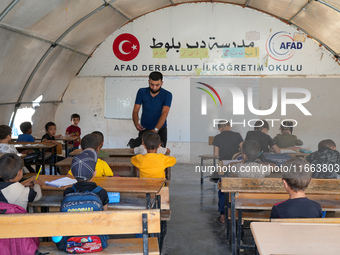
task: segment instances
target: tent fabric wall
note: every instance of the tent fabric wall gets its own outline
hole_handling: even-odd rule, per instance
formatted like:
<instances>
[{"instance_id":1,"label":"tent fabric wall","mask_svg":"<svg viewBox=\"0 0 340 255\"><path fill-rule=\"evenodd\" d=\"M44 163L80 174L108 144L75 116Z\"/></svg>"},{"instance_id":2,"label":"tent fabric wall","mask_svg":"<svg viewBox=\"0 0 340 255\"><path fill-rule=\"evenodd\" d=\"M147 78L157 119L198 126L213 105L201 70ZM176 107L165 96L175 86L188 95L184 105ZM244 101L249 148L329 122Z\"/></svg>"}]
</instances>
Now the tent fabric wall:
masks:
<instances>
[{"instance_id":1,"label":"tent fabric wall","mask_svg":"<svg viewBox=\"0 0 340 255\"><path fill-rule=\"evenodd\" d=\"M106 38L123 25L143 15L163 8L170 7L185 3L211 2L212 9L215 2L240 5L246 8L252 8L272 15L286 23L296 26L314 38L328 49L338 59L340 51L339 40L340 22L339 5L337 1L307 0L236 0L204 1L170 0L78 0L67 1L63 0L3 0L0 4L0 40L1 44L0 57L0 73L2 78L0 82L0 109L7 118L15 108L13 105L31 101L41 94L45 97L42 101L61 101L64 93L71 82L92 53ZM7 103L12 103L12 107L8 107Z\"/></svg>"}]
</instances>

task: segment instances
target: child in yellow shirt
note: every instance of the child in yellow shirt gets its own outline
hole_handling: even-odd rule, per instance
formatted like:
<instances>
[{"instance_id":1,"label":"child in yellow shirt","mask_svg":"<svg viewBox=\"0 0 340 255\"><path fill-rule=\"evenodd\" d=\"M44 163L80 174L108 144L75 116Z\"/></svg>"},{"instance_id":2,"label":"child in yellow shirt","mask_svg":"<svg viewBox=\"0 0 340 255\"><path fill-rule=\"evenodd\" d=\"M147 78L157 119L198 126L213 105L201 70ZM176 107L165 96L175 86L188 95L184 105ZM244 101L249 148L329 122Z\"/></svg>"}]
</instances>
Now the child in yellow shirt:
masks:
<instances>
[{"instance_id":1,"label":"child in yellow shirt","mask_svg":"<svg viewBox=\"0 0 340 255\"><path fill-rule=\"evenodd\" d=\"M157 154L157 149L161 146L160 136L156 133L152 131L147 131L143 133L142 139L142 143L148 152L144 155L139 154L131 158L131 163L140 170L140 178L165 178L165 169L172 166L176 164L176 158L172 156L167 156L163 154Z\"/></svg>"},{"instance_id":2,"label":"child in yellow shirt","mask_svg":"<svg viewBox=\"0 0 340 255\"><path fill-rule=\"evenodd\" d=\"M91 149L97 152L98 155L99 147L100 143L99 142L96 135L94 134L88 134L81 139L81 146L83 150L87 149ZM93 177L101 177L110 176L114 176L114 175L111 169L108 164L104 161L98 158L95 168L96 172L96 175ZM70 175L72 175L71 169L68 173Z\"/></svg>"}]
</instances>

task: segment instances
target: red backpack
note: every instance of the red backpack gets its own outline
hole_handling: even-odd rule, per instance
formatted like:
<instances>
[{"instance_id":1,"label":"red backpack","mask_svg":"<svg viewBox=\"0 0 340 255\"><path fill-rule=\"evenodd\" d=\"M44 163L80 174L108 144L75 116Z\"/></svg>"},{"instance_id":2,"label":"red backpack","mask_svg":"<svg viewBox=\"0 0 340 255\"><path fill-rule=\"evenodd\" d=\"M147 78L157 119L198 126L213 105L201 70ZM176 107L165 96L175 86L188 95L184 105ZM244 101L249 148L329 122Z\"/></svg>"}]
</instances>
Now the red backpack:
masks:
<instances>
[{"instance_id":1,"label":"red backpack","mask_svg":"<svg viewBox=\"0 0 340 255\"><path fill-rule=\"evenodd\" d=\"M0 255L7 255L11 254L20 255L35 255L39 247L39 239L37 238L12 238L8 239L0 239ZM5 214L24 213L28 213L25 209L20 206L13 204L9 204L4 202L0 202L0 214Z\"/></svg>"}]
</instances>

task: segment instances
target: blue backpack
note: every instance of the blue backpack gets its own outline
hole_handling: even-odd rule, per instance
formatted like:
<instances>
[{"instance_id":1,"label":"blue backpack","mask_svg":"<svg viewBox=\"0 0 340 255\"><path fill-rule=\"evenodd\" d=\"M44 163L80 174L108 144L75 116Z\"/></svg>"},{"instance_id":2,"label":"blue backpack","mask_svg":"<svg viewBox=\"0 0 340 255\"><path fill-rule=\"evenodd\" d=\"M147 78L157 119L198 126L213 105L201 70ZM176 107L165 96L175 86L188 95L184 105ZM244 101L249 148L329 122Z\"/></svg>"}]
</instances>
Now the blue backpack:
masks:
<instances>
[{"instance_id":1,"label":"blue backpack","mask_svg":"<svg viewBox=\"0 0 340 255\"><path fill-rule=\"evenodd\" d=\"M280 153L264 152L261 157L261 160L264 162L268 162L276 164L278 166L280 166L288 160L291 159L291 156L285 153Z\"/></svg>"},{"instance_id":2,"label":"blue backpack","mask_svg":"<svg viewBox=\"0 0 340 255\"><path fill-rule=\"evenodd\" d=\"M61 203L60 212L79 212L83 211L87 212L92 211L103 211L103 206L102 202L97 193L103 189L101 187L97 187L91 191L80 192L76 190L74 184L72 187L74 192L67 194L64 198ZM99 235L95 236L91 235L92 236L86 236L74 237L66 236L57 238L57 246L59 250L66 251L70 253L85 253L101 251L102 249L107 247L107 243L108 235Z\"/></svg>"}]
</instances>

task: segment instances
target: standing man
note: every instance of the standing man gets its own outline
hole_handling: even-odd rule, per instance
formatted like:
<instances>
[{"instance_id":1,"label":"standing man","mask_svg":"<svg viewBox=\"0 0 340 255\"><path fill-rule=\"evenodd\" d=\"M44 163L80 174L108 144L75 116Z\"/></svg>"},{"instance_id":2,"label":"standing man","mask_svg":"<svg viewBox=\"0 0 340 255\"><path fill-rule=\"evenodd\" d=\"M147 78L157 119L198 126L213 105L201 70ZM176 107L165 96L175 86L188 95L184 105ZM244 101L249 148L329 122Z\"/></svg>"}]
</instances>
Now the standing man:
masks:
<instances>
[{"instance_id":1,"label":"standing man","mask_svg":"<svg viewBox=\"0 0 340 255\"><path fill-rule=\"evenodd\" d=\"M139 132L139 136L141 136L145 130L151 130L156 133L160 135L162 146L166 148L167 138L167 123L166 119L168 115L170 108L172 100L172 93L162 88L163 82L163 77L162 73L156 71L151 73L150 73L148 82L150 87L145 88L141 88L138 90L133 111L132 116L133 121L136 128ZM141 105L142 107L141 123L139 123L139 117L138 115Z\"/></svg>"}]
</instances>

